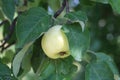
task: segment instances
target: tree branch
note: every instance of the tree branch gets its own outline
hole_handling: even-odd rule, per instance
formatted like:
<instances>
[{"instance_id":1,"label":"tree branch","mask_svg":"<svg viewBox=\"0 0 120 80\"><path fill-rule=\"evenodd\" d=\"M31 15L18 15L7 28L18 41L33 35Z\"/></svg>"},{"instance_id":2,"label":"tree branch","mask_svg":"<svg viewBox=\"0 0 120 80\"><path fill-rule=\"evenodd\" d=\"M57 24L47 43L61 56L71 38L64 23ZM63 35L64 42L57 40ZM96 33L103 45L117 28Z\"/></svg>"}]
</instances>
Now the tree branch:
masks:
<instances>
[{"instance_id":1,"label":"tree branch","mask_svg":"<svg viewBox=\"0 0 120 80\"><path fill-rule=\"evenodd\" d=\"M14 43L15 45L15 41L11 42L13 43L8 44L8 45L1 48L1 53L6 49L13 45Z\"/></svg>"},{"instance_id":2,"label":"tree branch","mask_svg":"<svg viewBox=\"0 0 120 80\"><path fill-rule=\"evenodd\" d=\"M28 4L28 0L24 0L24 4L22 5L27 6Z\"/></svg>"},{"instance_id":3,"label":"tree branch","mask_svg":"<svg viewBox=\"0 0 120 80\"><path fill-rule=\"evenodd\" d=\"M1 26L7 22L8 22L8 20L4 20L0 23L0 27Z\"/></svg>"},{"instance_id":4,"label":"tree branch","mask_svg":"<svg viewBox=\"0 0 120 80\"><path fill-rule=\"evenodd\" d=\"M66 6L66 0L63 0L62 7L54 14L54 18L57 18L59 16Z\"/></svg>"},{"instance_id":5,"label":"tree branch","mask_svg":"<svg viewBox=\"0 0 120 80\"><path fill-rule=\"evenodd\" d=\"M16 42L13 42L11 43L5 47L6 43L9 41L12 36L12 35L14 32L15 27L17 19L17 16L13 21L11 25L10 26L9 30L10 30L9 34L1 41L4 42L0 45L1 51L2 52L7 48L13 44L14 43Z\"/></svg>"},{"instance_id":6,"label":"tree branch","mask_svg":"<svg viewBox=\"0 0 120 80\"><path fill-rule=\"evenodd\" d=\"M70 12L69 5L69 4L68 0L66 0L66 13L69 13Z\"/></svg>"}]
</instances>

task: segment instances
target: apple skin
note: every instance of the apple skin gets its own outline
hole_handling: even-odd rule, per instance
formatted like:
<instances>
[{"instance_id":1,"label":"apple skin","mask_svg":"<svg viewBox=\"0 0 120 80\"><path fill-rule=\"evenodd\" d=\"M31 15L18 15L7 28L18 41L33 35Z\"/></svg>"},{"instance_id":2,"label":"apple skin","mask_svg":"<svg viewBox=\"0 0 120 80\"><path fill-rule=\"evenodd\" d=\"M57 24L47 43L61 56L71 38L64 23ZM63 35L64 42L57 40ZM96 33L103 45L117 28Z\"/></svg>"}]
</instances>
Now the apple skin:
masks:
<instances>
[{"instance_id":1,"label":"apple skin","mask_svg":"<svg viewBox=\"0 0 120 80\"><path fill-rule=\"evenodd\" d=\"M60 25L56 25L52 27L43 35L41 43L42 47L42 48L44 52L48 57L53 59L62 58L68 57L70 55L69 46L68 40L67 37L63 31L61 30L62 26Z\"/></svg>"}]
</instances>

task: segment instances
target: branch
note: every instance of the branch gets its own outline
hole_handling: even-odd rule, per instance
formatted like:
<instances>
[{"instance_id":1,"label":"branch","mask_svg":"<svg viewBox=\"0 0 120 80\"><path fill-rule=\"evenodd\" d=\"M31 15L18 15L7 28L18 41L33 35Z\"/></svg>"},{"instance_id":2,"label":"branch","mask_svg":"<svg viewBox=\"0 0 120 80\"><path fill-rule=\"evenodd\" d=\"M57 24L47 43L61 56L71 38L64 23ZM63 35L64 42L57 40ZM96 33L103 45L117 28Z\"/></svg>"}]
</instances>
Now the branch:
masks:
<instances>
[{"instance_id":1,"label":"branch","mask_svg":"<svg viewBox=\"0 0 120 80\"><path fill-rule=\"evenodd\" d=\"M54 18L57 18L59 16L66 6L66 0L64 0L62 4L62 7L54 14Z\"/></svg>"},{"instance_id":2,"label":"branch","mask_svg":"<svg viewBox=\"0 0 120 80\"><path fill-rule=\"evenodd\" d=\"M0 23L0 27L1 26L7 22L8 22L8 20L4 20Z\"/></svg>"},{"instance_id":3,"label":"branch","mask_svg":"<svg viewBox=\"0 0 120 80\"><path fill-rule=\"evenodd\" d=\"M16 42L13 42L9 44L9 45L5 47L6 44L10 39L11 38L14 31L17 19L17 16L13 21L11 25L10 26L9 30L10 30L9 34L1 41L3 42L2 45L0 45L1 50L2 48L1 52L2 52L7 48L10 46L12 46L10 45Z\"/></svg>"},{"instance_id":4,"label":"branch","mask_svg":"<svg viewBox=\"0 0 120 80\"><path fill-rule=\"evenodd\" d=\"M8 45L1 48L1 53L6 49L13 45L14 44L15 44L14 40L12 43L8 44Z\"/></svg>"},{"instance_id":5,"label":"branch","mask_svg":"<svg viewBox=\"0 0 120 80\"><path fill-rule=\"evenodd\" d=\"M70 12L69 5L69 4L68 0L66 0L66 13L69 13Z\"/></svg>"},{"instance_id":6,"label":"branch","mask_svg":"<svg viewBox=\"0 0 120 80\"><path fill-rule=\"evenodd\" d=\"M27 6L28 4L28 0L24 0L24 4L22 5Z\"/></svg>"}]
</instances>

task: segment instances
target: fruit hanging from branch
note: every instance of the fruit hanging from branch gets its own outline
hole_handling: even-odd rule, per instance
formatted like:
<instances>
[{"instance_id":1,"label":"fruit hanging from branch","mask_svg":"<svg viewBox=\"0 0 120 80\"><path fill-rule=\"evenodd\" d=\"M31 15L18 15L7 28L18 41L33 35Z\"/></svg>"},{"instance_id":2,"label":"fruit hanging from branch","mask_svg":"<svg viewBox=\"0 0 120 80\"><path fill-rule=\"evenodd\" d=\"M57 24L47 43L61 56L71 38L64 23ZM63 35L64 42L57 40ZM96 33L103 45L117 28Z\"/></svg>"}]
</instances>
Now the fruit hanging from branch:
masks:
<instances>
[{"instance_id":1,"label":"fruit hanging from branch","mask_svg":"<svg viewBox=\"0 0 120 80\"><path fill-rule=\"evenodd\" d=\"M57 25L55 26L54 26L51 28L43 35L41 43L42 47L43 50L48 57L53 59L62 58L68 57L70 54L69 47L69 43L67 37L63 31L61 30L62 26L63 25Z\"/></svg>"}]
</instances>

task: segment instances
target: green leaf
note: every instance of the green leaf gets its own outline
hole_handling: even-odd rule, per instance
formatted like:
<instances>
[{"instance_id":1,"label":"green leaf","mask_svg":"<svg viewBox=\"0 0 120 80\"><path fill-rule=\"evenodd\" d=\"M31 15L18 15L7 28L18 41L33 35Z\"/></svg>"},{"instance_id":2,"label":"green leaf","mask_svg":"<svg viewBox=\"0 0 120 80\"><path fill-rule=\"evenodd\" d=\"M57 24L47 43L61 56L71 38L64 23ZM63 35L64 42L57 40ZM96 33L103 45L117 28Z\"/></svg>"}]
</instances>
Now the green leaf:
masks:
<instances>
[{"instance_id":1,"label":"green leaf","mask_svg":"<svg viewBox=\"0 0 120 80\"><path fill-rule=\"evenodd\" d=\"M19 50L19 54L18 52L13 61L12 67L13 65L13 72L16 78L18 74L21 66L21 64L26 52L27 52L29 48L32 44L32 42L24 46L22 50L20 52Z\"/></svg>"},{"instance_id":2,"label":"green leaf","mask_svg":"<svg viewBox=\"0 0 120 80\"><path fill-rule=\"evenodd\" d=\"M116 78L116 80L119 75L119 72L113 60L110 56L100 52L95 53L90 51L90 53L93 53L91 54L95 56L92 56L90 55L92 58L91 62L87 65L90 66L86 68L89 69L89 70L89 72L87 69L86 74L87 72L86 76L89 76L88 79L89 80L89 77L90 79L90 75L91 77L91 79L90 80L93 80L92 79L92 76L91 75L93 75L91 74L95 75L92 73L94 71L91 71L90 70L92 70L92 69L98 73L99 75L99 77L95 79L101 80L105 80L103 79L108 80L113 80L113 78ZM100 69L101 66L101 70L103 72L100 72L100 70L97 69ZM103 74L105 73L110 73L108 74ZM101 77L102 75L102 79L100 79ZM97 74L96 77L98 76ZM102 69L103 67L103 71ZM100 67L97 67L98 66ZM103 76L104 75L106 76ZM110 78L112 79L109 79Z\"/></svg>"},{"instance_id":3,"label":"green leaf","mask_svg":"<svg viewBox=\"0 0 120 80\"><path fill-rule=\"evenodd\" d=\"M73 76L77 70L77 68L74 64L73 66L73 58L71 57L69 57L65 59L61 59L53 60L49 59L49 63L44 67L43 68L45 69L43 70L42 68L42 71L40 70L39 69L40 73L39 71L40 76L39 79L42 80L63 80L63 79L67 80L71 80ZM44 66L44 65L41 64L41 66Z\"/></svg>"},{"instance_id":4,"label":"green leaf","mask_svg":"<svg viewBox=\"0 0 120 80\"><path fill-rule=\"evenodd\" d=\"M109 0L109 4L112 6L113 10L114 12L115 10L115 12L120 14L120 5L119 7L120 3L120 0Z\"/></svg>"},{"instance_id":5,"label":"green leaf","mask_svg":"<svg viewBox=\"0 0 120 80\"><path fill-rule=\"evenodd\" d=\"M4 54L6 56L2 57L1 61L6 64L8 64L12 62L14 54L14 51L10 49L6 50Z\"/></svg>"},{"instance_id":6,"label":"green leaf","mask_svg":"<svg viewBox=\"0 0 120 80\"><path fill-rule=\"evenodd\" d=\"M14 16L15 10L15 5L14 0L2 0L2 9L6 16L12 21Z\"/></svg>"},{"instance_id":7,"label":"green leaf","mask_svg":"<svg viewBox=\"0 0 120 80\"><path fill-rule=\"evenodd\" d=\"M117 1L113 0L90 0L93 1L98 2L106 4L110 4L114 12L118 13L119 15L120 13L120 9L119 4L120 6L120 0L115 0Z\"/></svg>"},{"instance_id":8,"label":"green leaf","mask_svg":"<svg viewBox=\"0 0 120 80\"><path fill-rule=\"evenodd\" d=\"M11 75L11 71L10 71L9 67L4 64L3 65L0 61L0 77L3 76L7 76Z\"/></svg>"},{"instance_id":9,"label":"green leaf","mask_svg":"<svg viewBox=\"0 0 120 80\"><path fill-rule=\"evenodd\" d=\"M40 41L41 43L41 38L43 37L40 37L40 38L36 40L33 46L33 54L31 60L32 67L35 73L38 72L38 68L40 71L44 70L45 66L48 65L49 61L47 57L45 55L42 49L41 45Z\"/></svg>"},{"instance_id":10,"label":"green leaf","mask_svg":"<svg viewBox=\"0 0 120 80\"><path fill-rule=\"evenodd\" d=\"M12 74L11 71L7 65L3 64L0 62L0 80L15 80L13 76L10 75Z\"/></svg>"},{"instance_id":11,"label":"green leaf","mask_svg":"<svg viewBox=\"0 0 120 80\"><path fill-rule=\"evenodd\" d=\"M46 68L43 72L41 72L40 78L45 79L46 79L54 73L55 69L55 67L53 63L49 63Z\"/></svg>"},{"instance_id":12,"label":"green leaf","mask_svg":"<svg viewBox=\"0 0 120 80\"><path fill-rule=\"evenodd\" d=\"M99 53L101 52L95 54L96 56L97 61L103 61L107 63L107 64L110 68L113 73L113 74L118 75L119 75L119 74L118 70L113 60L110 56L103 53Z\"/></svg>"},{"instance_id":13,"label":"green leaf","mask_svg":"<svg viewBox=\"0 0 120 80\"><path fill-rule=\"evenodd\" d=\"M87 65L86 70L85 76L86 80L114 80L114 77L112 72L108 65L107 66L106 62L102 61L93 61L93 62Z\"/></svg>"},{"instance_id":14,"label":"green leaf","mask_svg":"<svg viewBox=\"0 0 120 80\"><path fill-rule=\"evenodd\" d=\"M85 27L85 23L86 23L88 19L86 13L81 11L76 11L78 12L71 12L65 15L66 19L67 17L69 21L70 20L72 22L79 22L80 26L81 24L82 30L83 31Z\"/></svg>"},{"instance_id":15,"label":"green leaf","mask_svg":"<svg viewBox=\"0 0 120 80\"><path fill-rule=\"evenodd\" d=\"M31 59L32 55L31 51L32 53L31 48L33 47L29 48L29 49L25 54L23 58L21 64L19 72L21 69L21 73L18 73L18 77L21 78L23 78L31 69Z\"/></svg>"},{"instance_id":16,"label":"green leaf","mask_svg":"<svg viewBox=\"0 0 120 80\"><path fill-rule=\"evenodd\" d=\"M43 8L37 7L36 8L32 8L18 17L18 20L16 29L16 33L18 42L17 46L20 47L21 47L30 42L31 41L33 41L41 36L41 33L45 32L50 26L51 20L51 18Z\"/></svg>"},{"instance_id":17,"label":"green leaf","mask_svg":"<svg viewBox=\"0 0 120 80\"><path fill-rule=\"evenodd\" d=\"M66 34L68 38L70 48L70 52L71 54L74 58L75 59L78 61L82 61L81 60L83 56L83 54L85 54L87 49L88 49L90 42L90 38L89 33L87 28L86 27L84 31L82 31L81 25L80 27L79 23L75 23L71 24L63 25L63 29Z\"/></svg>"},{"instance_id":18,"label":"green leaf","mask_svg":"<svg viewBox=\"0 0 120 80\"><path fill-rule=\"evenodd\" d=\"M71 56L65 59L59 59L55 61L54 62L55 70L53 74L46 79L49 80L54 80L52 79L59 80L65 80L63 79L68 80L72 80L73 76L76 72L77 71L77 67L74 65L73 64L73 58Z\"/></svg>"},{"instance_id":19,"label":"green leaf","mask_svg":"<svg viewBox=\"0 0 120 80\"><path fill-rule=\"evenodd\" d=\"M4 16L1 10L0 11L0 19L4 19Z\"/></svg>"},{"instance_id":20,"label":"green leaf","mask_svg":"<svg viewBox=\"0 0 120 80\"><path fill-rule=\"evenodd\" d=\"M81 11L77 11L75 12L71 12L65 15L66 18L70 19L70 21L74 22L79 21L81 21L86 22L88 20L87 17L86 13Z\"/></svg>"}]
</instances>

